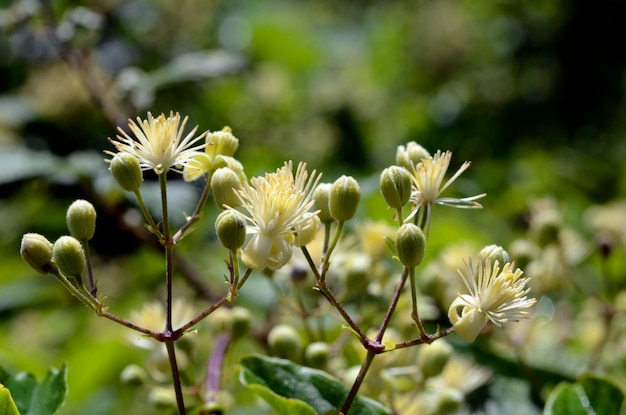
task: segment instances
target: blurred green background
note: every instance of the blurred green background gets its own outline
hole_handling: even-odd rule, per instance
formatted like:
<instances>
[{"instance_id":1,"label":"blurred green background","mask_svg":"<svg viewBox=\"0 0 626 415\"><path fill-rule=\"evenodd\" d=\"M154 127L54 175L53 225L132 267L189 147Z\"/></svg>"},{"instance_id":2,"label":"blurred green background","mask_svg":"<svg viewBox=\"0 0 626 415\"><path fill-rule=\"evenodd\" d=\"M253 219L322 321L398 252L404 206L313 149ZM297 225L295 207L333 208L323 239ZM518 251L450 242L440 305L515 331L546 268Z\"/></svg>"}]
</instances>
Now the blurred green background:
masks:
<instances>
[{"instance_id":1,"label":"blurred green background","mask_svg":"<svg viewBox=\"0 0 626 415\"><path fill-rule=\"evenodd\" d=\"M240 141L238 155L249 177L281 166L284 160L305 161L331 181L345 173L359 178L366 196L360 217L389 218L377 189L379 171L393 162L397 146L415 140L433 153L439 149L453 151L452 172L468 159L474 164L448 192L465 196L488 192L482 212L445 212L433 225L431 259L448 243L466 239L478 244L495 243L504 245L526 234L532 200L552 196L570 226L581 228L583 214L590 206L620 200L626 193L626 50L625 1L423 1L290 1L134 0L68 1L2 0L0 12L0 259L0 365L15 371L28 370L40 375L68 360L70 392L66 413L106 414L139 405L133 392L119 387L118 374L128 364L142 361L142 352L126 345L122 328L94 317L51 279L35 275L19 258L19 242L24 232L40 232L52 240L65 233L65 208L78 197L90 200L99 212L98 226L93 244L99 283L118 313L127 314L161 288L161 256L132 231L115 227L127 220L131 204L108 176L103 149L113 150L107 140L130 118L178 110L203 131L230 126ZM219 257L187 248L198 267L213 265L205 283L220 293L223 269ZM190 213L199 190L172 177L175 206ZM213 239L209 222L193 240L202 244ZM149 204L157 199L149 187L146 191ZM193 292L182 282L180 292Z\"/></svg>"}]
</instances>

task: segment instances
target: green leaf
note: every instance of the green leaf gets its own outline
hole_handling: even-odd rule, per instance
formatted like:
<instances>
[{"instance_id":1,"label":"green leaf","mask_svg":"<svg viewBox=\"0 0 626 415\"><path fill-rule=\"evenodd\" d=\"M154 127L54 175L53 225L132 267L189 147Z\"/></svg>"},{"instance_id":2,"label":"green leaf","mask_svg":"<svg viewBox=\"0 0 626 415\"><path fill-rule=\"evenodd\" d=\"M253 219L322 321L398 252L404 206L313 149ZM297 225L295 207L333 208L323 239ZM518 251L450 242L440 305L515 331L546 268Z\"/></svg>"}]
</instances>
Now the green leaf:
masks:
<instances>
[{"instance_id":1,"label":"green leaf","mask_svg":"<svg viewBox=\"0 0 626 415\"><path fill-rule=\"evenodd\" d=\"M624 399L624 391L612 381L609 378L591 374L587 374L580 377L576 383L562 382L552 392L549 397L544 411L544 415L613 415L620 413Z\"/></svg>"},{"instance_id":2,"label":"green leaf","mask_svg":"<svg viewBox=\"0 0 626 415\"><path fill-rule=\"evenodd\" d=\"M20 415L20 414L12 397L10 392L4 385L0 384L0 414L5 415Z\"/></svg>"},{"instance_id":3,"label":"green leaf","mask_svg":"<svg viewBox=\"0 0 626 415\"><path fill-rule=\"evenodd\" d=\"M342 382L323 371L300 366L290 361L257 355L253 355L242 359L242 370L239 378L243 384L258 394L264 399L281 415L323 415L327 412L331 413L341 407L349 390ZM357 397L352 406L350 412L361 415L391 415L390 411L374 400L363 397Z\"/></svg>"},{"instance_id":4,"label":"green leaf","mask_svg":"<svg viewBox=\"0 0 626 415\"><path fill-rule=\"evenodd\" d=\"M52 415L60 408L64 401L67 392L66 367L64 364L60 369L53 368L49 370L47 376L41 384L38 384L34 376L30 373L22 372L12 377L8 378L4 385L11 391L16 406L20 413L27 415Z\"/></svg>"}]
</instances>

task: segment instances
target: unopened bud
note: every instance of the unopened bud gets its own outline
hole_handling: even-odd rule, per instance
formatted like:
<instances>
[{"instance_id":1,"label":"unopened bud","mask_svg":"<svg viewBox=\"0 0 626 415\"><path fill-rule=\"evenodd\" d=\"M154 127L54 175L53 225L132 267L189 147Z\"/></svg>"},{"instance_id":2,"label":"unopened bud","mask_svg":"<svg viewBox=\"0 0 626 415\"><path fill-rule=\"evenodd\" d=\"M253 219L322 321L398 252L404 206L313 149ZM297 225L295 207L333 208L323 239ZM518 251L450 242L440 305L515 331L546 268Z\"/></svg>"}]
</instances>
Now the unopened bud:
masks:
<instances>
[{"instance_id":1,"label":"unopened bud","mask_svg":"<svg viewBox=\"0 0 626 415\"><path fill-rule=\"evenodd\" d=\"M300 361L302 350L302 342L299 334L291 325L277 325L271 329L268 335L268 343L271 349L276 356L294 361Z\"/></svg>"},{"instance_id":2,"label":"unopened bud","mask_svg":"<svg viewBox=\"0 0 626 415\"><path fill-rule=\"evenodd\" d=\"M236 193L237 189L241 187L241 182L237 174L230 169L225 167L216 170L212 175L210 184L215 202L219 208L224 209L224 205L227 205L231 207L236 207L241 203Z\"/></svg>"},{"instance_id":3,"label":"unopened bud","mask_svg":"<svg viewBox=\"0 0 626 415\"><path fill-rule=\"evenodd\" d=\"M95 233L96 219L96 212L94 207L90 202L80 199L73 202L68 209L66 215L66 220L69 231L72 236L81 241L92 239Z\"/></svg>"},{"instance_id":4,"label":"unopened bud","mask_svg":"<svg viewBox=\"0 0 626 415\"><path fill-rule=\"evenodd\" d=\"M305 360L307 365L314 368L321 369L325 369L328 363L329 357L329 347L327 343L323 342L315 342L308 345L305 351Z\"/></svg>"},{"instance_id":5,"label":"unopened bud","mask_svg":"<svg viewBox=\"0 0 626 415\"><path fill-rule=\"evenodd\" d=\"M408 267L415 267L421 264L425 253L426 239L424 233L417 225L410 223L406 223L401 226L396 233L396 241L395 239L397 255L402 264Z\"/></svg>"},{"instance_id":6,"label":"unopened bud","mask_svg":"<svg viewBox=\"0 0 626 415\"><path fill-rule=\"evenodd\" d=\"M412 185L411 176L407 169L397 166L391 166L383 170L380 179L380 190L383 197L388 206L394 209L400 209L408 203L411 195Z\"/></svg>"},{"instance_id":7,"label":"unopened bud","mask_svg":"<svg viewBox=\"0 0 626 415\"><path fill-rule=\"evenodd\" d=\"M68 277L79 277L84 271L86 267L86 258L81 243L76 238L69 236L62 236L53 244L53 260L61 272Z\"/></svg>"},{"instance_id":8,"label":"unopened bud","mask_svg":"<svg viewBox=\"0 0 626 415\"><path fill-rule=\"evenodd\" d=\"M314 204L314 209L319 211L318 215L321 222L326 223L330 222L334 220L330 212L329 204L330 192L333 184L327 183L322 183L318 185L313 194Z\"/></svg>"},{"instance_id":9,"label":"unopened bud","mask_svg":"<svg viewBox=\"0 0 626 415\"><path fill-rule=\"evenodd\" d=\"M236 250L243 246L246 236L246 227L245 220L241 214L233 210L227 210L218 215L215 222L216 232L218 237L223 246L230 250Z\"/></svg>"},{"instance_id":10,"label":"unopened bud","mask_svg":"<svg viewBox=\"0 0 626 415\"><path fill-rule=\"evenodd\" d=\"M206 140L207 146L205 147L206 153L214 157L218 155L227 156L233 156L239 145L239 140L233 135L230 127L226 126L220 131L212 132L207 135Z\"/></svg>"},{"instance_id":11,"label":"unopened bud","mask_svg":"<svg viewBox=\"0 0 626 415\"><path fill-rule=\"evenodd\" d=\"M405 146L398 146L396 153L396 164L412 172L414 166L418 164L423 160L431 157L430 153L423 147L415 142L411 141Z\"/></svg>"},{"instance_id":12,"label":"unopened bud","mask_svg":"<svg viewBox=\"0 0 626 415\"><path fill-rule=\"evenodd\" d=\"M440 374L448 361L452 353L452 348L449 343L441 340L421 347L418 355L417 362L418 366L425 377L433 377Z\"/></svg>"},{"instance_id":13,"label":"unopened bud","mask_svg":"<svg viewBox=\"0 0 626 415\"><path fill-rule=\"evenodd\" d=\"M479 253L478 256L482 263L485 263L488 258L492 265L496 260L502 268L505 264L510 263L510 258L508 252L500 246L493 244L484 247Z\"/></svg>"},{"instance_id":14,"label":"unopened bud","mask_svg":"<svg viewBox=\"0 0 626 415\"><path fill-rule=\"evenodd\" d=\"M120 152L115 155L111 161L109 169L117 182L124 190L131 192L138 191L143 182L143 176L138 159L132 154L125 152Z\"/></svg>"},{"instance_id":15,"label":"unopened bud","mask_svg":"<svg viewBox=\"0 0 626 415\"><path fill-rule=\"evenodd\" d=\"M20 254L23 260L36 271L44 275L49 274L53 266L52 262L53 248L53 244L42 235L35 233L27 233L23 235L20 248Z\"/></svg>"},{"instance_id":16,"label":"unopened bud","mask_svg":"<svg viewBox=\"0 0 626 415\"><path fill-rule=\"evenodd\" d=\"M230 324L231 334L234 339L238 339L243 337L249 332L252 318L250 311L244 307L233 307L230 311L229 315L230 319Z\"/></svg>"},{"instance_id":17,"label":"unopened bud","mask_svg":"<svg viewBox=\"0 0 626 415\"><path fill-rule=\"evenodd\" d=\"M120 379L122 383L133 386L137 386L145 384L148 380L148 376L145 369L140 366L135 364L132 364L125 367L122 371L120 375Z\"/></svg>"},{"instance_id":18,"label":"unopened bud","mask_svg":"<svg viewBox=\"0 0 626 415\"><path fill-rule=\"evenodd\" d=\"M342 176L333 183L330 191L329 200L329 207L331 216L338 221L346 221L351 219L356 213L361 197L361 192L358 182L352 176Z\"/></svg>"}]
</instances>

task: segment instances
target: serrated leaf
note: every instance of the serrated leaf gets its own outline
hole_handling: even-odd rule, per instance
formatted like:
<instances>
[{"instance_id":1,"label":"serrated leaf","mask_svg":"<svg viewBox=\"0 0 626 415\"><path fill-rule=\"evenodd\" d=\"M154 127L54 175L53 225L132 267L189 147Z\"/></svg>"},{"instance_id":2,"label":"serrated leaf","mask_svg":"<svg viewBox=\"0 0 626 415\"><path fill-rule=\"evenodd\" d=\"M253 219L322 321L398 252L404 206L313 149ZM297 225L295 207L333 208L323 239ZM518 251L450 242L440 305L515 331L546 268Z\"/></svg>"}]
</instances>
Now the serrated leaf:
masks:
<instances>
[{"instance_id":1,"label":"serrated leaf","mask_svg":"<svg viewBox=\"0 0 626 415\"><path fill-rule=\"evenodd\" d=\"M342 406L349 389L342 382L323 371L301 366L287 360L256 355L243 358L240 379L243 384L260 395L281 415L323 415L328 412L332 413ZM357 397L351 408L351 413L362 415L389 415L392 413L379 403L369 398Z\"/></svg>"},{"instance_id":2,"label":"serrated leaf","mask_svg":"<svg viewBox=\"0 0 626 415\"><path fill-rule=\"evenodd\" d=\"M575 383L564 382L560 383L550 395L544 410L544 415L614 415L620 413L624 399L624 391L616 384L608 378L596 375L585 374Z\"/></svg>"},{"instance_id":3,"label":"serrated leaf","mask_svg":"<svg viewBox=\"0 0 626 415\"><path fill-rule=\"evenodd\" d=\"M20 415L20 414L10 392L4 385L0 384L0 414L5 415Z\"/></svg>"}]
</instances>

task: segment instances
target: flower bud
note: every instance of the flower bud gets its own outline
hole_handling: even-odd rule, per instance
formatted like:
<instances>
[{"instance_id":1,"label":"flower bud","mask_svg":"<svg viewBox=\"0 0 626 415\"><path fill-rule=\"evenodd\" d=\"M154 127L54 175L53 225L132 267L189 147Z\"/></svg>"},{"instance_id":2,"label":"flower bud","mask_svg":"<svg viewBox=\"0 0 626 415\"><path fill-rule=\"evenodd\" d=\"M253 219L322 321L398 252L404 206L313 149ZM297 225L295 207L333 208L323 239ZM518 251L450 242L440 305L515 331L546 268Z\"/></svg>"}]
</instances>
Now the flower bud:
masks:
<instances>
[{"instance_id":1,"label":"flower bud","mask_svg":"<svg viewBox=\"0 0 626 415\"><path fill-rule=\"evenodd\" d=\"M500 246L493 244L484 247L479 253L478 256L481 263L486 263L487 259L493 264L497 260L501 268L503 266L507 263L510 263L510 258L508 252Z\"/></svg>"},{"instance_id":2,"label":"flower bud","mask_svg":"<svg viewBox=\"0 0 626 415\"><path fill-rule=\"evenodd\" d=\"M130 364L123 369L120 375L120 379L122 383L133 386L137 386L141 385L146 384L148 380L148 376L144 368L138 365L134 364Z\"/></svg>"},{"instance_id":3,"label":"flower bud","mask_svg":"<svg viewBox=\"0 0 626 415\"><path fill-rule=\"evenodd\" d=\"M380 179L380 190L383 197L388 206L394 209L400 209L408 203L410 198L412 189L411 184L412 182L410 173L404 168L397 166L392 166L383 170Z\"/></svg>"},{"instance_id":4,"label":"flower bud","mask_svg":"<svg viewBox=\"0 0 626 415\"><path fill-rule=\"evenodd\" d=\"M81 243L76 238L69 236L62 236L53 244L53 260L61 272L68 277L78 277L83 273L86 267L86 258Z\"/></svg>"},{"instance_id":5,"label":"flower bud","mask_svg":"<svg viewBox=\"0 0 626 415\"><path fill-rule=\"evenodd\" d=\"M218 155L227 156L233 156L239 145L239 140L233 135L230 127L226 126L220 131L212 132L207 135L206 140L207 145L205 148L206 153L214 157Z\"/></svg>"},{"instance_id":6,"label":"flower bud","mask_svg":"<svg viewBox=\"0 0 626 415\"><path fill-rule=\"evenodd\" d=\"M93 205L89 202L85 200L80 199L73 202L68 209L66 215L66 220L69 231L72 236L81 241L83 241L92 239L95 232L96 220L96 212Z\"/></svg>"},{"instance_id":7,"label":"flower bud","mask_svg":"<svg viewBox=\"0 0 626 415\"><path fill-rule=\"evenodd\" d=\"M230 169L224 167L216 170L212 175L210 184L215 202L219 208L224 209L224 205L227 205L231 207L236 207L241 203L235 191L240 188L241 182L237 174Z\"/></svg>"},{"instance_id":8,"label":"flower bud","mask_svg":"<svg viewBox=\"0 0 626 415\"><path fill-rule=\"evenodd\" d=\"M421 347L418 355L417 362L418 366L425 377L433 377L439 375L448 361L452 353L452 348L446 341L439 340L428 345Z\"/></svg>"},{"instance_id":9,"label":"flower bud","mask_svg":"<svg viewBox=\"0 0 626 415\"><path fill-rule=\"evenodd\" d=\"M294 361L299 361L302 353L302 342L299 334L291 325L277 325L271 329L268 335L268 343L271 349L276 356Z\"/></svg>"},{"instance_id":10,"label":"flower bud","mask_svg":"<svg viewBox=\"0 0 626 415\"><path fill-rule=\"evenodd\" d=\"M216 226L216 232L219 239L223 246L230 250L235 250L241 248L245 242L246 234L246 225L243 216L239 213L233 210L225 210L216 219L215 228Z\"/></svg>"},{"instance_id":11,"label":"flower bud","mask_svg":"<svg viewBox=\"0 0 626 415\"><path fill-rule=\"evenodd\" d=\"M411 141L405 146L398 146L396 153L396 165L400 166L412 172L414 166L420 163L424 159L431 157L430 153L423 147L415 142Z\"/></svg>"},{"instance_id":12,"label":"flower bud","mask_svg":"<svg viewBox=\"0 0 626 415\"><path fill-rule=\"evenodd\" d=\"M406 223L401 226L396 233L396 241L395 239L397 255L402 264L408 267L416 267L422 262L425 253L426 239L424 233L417 225L410 223Z\"/></svg>"},{"instance_id":13,"label":"flower bud","mask_svg":"<svg viewBox=\"0 0 626 415\"><path fill-rule=\"evenodd\" d=\"M115 155L111 161L109 169L117 182L124 190L131 192L135 192L141 187L143 180L143 176L138 159L132 154L125 152L120 152Z\"/></svg>"},{"instance_id":14,"label":"flower bud","mask_svg":"<svg viewBox=\"0 0 626 415\"><path fill-rule=\"evenodd\" d=\"M149 403L157 407L157 408L170 410L176 406L176 399L174 391L171 387L153 386L150 391L147 398Z\"/></svg>"},{"instance_id":15,"label":"flower bud","mask_svg":"<svg viewBox=\"0 0 626 415\"><path fill-rule=\"evenodd\" d=\"M52 262L53 248L53 244L42 235L35 233L27 233L23 235L20 248L20 254L23 260L36 271L44 275L49 274L53 266Z\"/></svg>"},{"instance_id":16,"label":"flower bud","mask_svg":"<svg viewBox=\"0 0 626 415\"><path fill-rule=\"evenodd\" d=\"M329 347L327 343L323 342L313 342L306 347L305 354L305 361L307 365L314 368L321 369L325 369L328 363L329 357Z\"/></svg>"},{"instance_id":17,"label":"flower bud","mask_svg":"<svg viewBox=\"0 0 626 415\"><path fill-rule=\"evenodd\" d=\"M242 307L233 307L230 311L230 322L231 334L234 339L238 339L243 337L249 332L252 318L250 311L246 308Z\"/></svg>"},{"instance_id":18,"label":"flower bud","mask_svg":"<svg viewBox=\"0 0 626 415\"><path fill-rule=\"evenodd\" d=\"M333 183L330 190L329 201L329 207L331 216L338 221L346 221L351 219L356 213L361 197L361 192L358 182L352 176L342 176Z\"/></svg>"},{"instance_id":19,"label":"flower bud","mask_svg":"<svg viewBox=\"0 0 626 415\"><path fill-rule=\"evenodd\" d=\"M326 223L330 222L334 220L330 212L329 204L330 192L333 184L327 183L322 183L318 185L313 194L314 204L314 209L319 211L318 215L321 222Z\"/></svg>"},{"instance_id":20,"label":"flower bud","mask_svg":"<svg viewBox=\"0 0 626 415\"><path fill-rule=\"evenodd\" d=\"M312 241L315 237L319 228L320 224L320 220L318 215L310 213L305 213L306 221L298 227L295 231L294 240L293 244L297 247L302 247L306 245Z\"/></svg>"}]
</instances>

